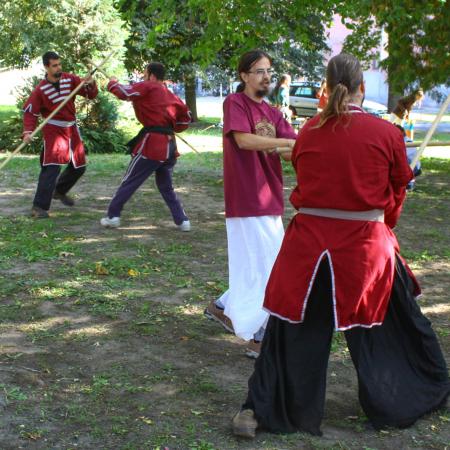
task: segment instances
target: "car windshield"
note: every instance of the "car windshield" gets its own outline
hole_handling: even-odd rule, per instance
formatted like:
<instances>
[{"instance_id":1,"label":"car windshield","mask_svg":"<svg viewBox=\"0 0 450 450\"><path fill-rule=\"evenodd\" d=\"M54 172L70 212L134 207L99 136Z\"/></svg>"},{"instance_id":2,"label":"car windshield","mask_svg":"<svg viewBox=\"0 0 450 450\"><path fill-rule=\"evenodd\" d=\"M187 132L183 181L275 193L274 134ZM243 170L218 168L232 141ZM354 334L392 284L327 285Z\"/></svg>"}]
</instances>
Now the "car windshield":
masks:
<instances>
[{"instance_id":1,"label":"car windshield","mask_svg":"<svg viewBox=\"0 0 450 450\"><path fill-rule=\"evenodd\" d=\"M310 97L315 98L316 94L316 88L312 86L291 86L291 88L290 95L295 96L306 97Z\"/></svg>"}]
</instances>

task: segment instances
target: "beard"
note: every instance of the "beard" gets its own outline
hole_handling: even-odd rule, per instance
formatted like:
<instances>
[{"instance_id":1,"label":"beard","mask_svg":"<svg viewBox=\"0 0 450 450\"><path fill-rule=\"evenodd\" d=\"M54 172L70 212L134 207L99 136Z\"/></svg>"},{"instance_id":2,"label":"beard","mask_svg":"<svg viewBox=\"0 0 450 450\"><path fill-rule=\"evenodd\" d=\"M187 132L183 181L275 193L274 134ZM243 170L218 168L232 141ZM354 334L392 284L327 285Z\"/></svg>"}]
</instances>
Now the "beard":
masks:
<instances>
[{"instance_id":1,"label":"beard","mask_svg":"<svg viewBox=\"0 0 450 450\"><path fill-rule=\"evenodd\" d=\"M262 98L263 97L267 96L269 92L270 85L266 85L268 86L263 86L255 92L256 97Z\"/></svg>"},{"instance_id":2,"label":"beard","mask_svg":"<svg viewBox=\"0 0 450 450\"><path fill-rule=\"evenodd\" d=\"M62 74L62 72L58 72L54 74L54 77L58 79L61 78Z\"/></svg>"}]
</instances>

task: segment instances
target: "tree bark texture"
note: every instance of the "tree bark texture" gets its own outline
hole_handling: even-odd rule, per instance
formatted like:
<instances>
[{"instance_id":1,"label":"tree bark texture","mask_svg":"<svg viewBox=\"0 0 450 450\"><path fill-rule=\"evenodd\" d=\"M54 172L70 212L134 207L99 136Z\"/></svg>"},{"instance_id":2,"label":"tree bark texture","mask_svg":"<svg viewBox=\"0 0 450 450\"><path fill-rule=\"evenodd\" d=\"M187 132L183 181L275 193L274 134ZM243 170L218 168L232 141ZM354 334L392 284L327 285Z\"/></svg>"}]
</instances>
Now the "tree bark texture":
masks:
<instances>
[{"instance_id":1,"label":"tree bark texture","mask_svg":"<svg viewBox=\"0 0 450 450\"><path fill-rule=\"evenodd\" d=\"M192 116L192 121L194 122L198 121L196 102L196 77L194 73L189 73L184 76L185 84L185 100L188 107L191 112Z\"/></svg>"}]
</instances>

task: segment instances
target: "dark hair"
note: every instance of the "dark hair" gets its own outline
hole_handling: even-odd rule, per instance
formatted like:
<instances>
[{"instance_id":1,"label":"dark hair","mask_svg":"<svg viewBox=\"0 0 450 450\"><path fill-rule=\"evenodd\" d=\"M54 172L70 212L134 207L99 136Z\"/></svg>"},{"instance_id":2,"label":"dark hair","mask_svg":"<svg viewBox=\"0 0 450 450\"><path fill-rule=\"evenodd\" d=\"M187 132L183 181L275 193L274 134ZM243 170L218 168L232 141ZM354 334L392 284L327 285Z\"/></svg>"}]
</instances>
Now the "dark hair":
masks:
<instances>
[{"instance_id":1,"label":"dark hair","mask_svg":"<svg viewBox=\"0 0 450 450\"><path fill-rule=\"evenodd\" d=\"M165 76L165 68L163 64L158 62L152 62L147 65L146 69L148 74L149 75L153 74L158 80L163 81Z\"/></svg>"},{"instance_id":2,"label":"dark hair","mask_svg":"<svg viewBox=\"0 0 450 450\"><path fill-rule=\"evenodd\" d=\"M59 60L60 58L60 57L57 53L52 51L47 51L42 57L42 61L44 66L49 66L50 64L50 60Z\"/></svg>"},{"instance_id":3,"label":"dark hair","mask_svg":"<svg viewBox=\"0 0 450 450\"><path fill-rule=\"evenodd\" d=\"M423 98L424 94L423 89L419 88L413 91L408 95L399 99L396 106L392 112L400 118L404 118L405 114L408 114L411 110L416 101Z\"/></svg>"},{"instance_id":4,"label":"dark hair","mask_svg":"<svg viewBox=\"0 0 450 450\"><path fill-rule=\"evenodd\" d=\"M277 98L282 85L286 82L291 79L290 75L288 74L283 74L279 79L276 84L272 92L271 97L274 103L276 104L278 100L278 98Z\"/></svg>"},{"instance_id":5,"label":"dark hair","mask_svg":"<svg viewBox=\"0 0 450 450\"><path fill-rule=\"evenodd\" d=\"M245 83L242 79L240 74L249 72L252 66L258 61L263 58L267 58L272 65L272 59L267 53L262 50L258 49L254 49L247 52L242 55L239 61L237 71L238 71L238 75L241 81L236 90L236 92L243 92L245 88Z\"/></svg>"},{"instance_id":6,"label":"dark hair","mask_svg":"<svg viewBox=\"0 0 450 450\"><path fill-rule=\"evenodd\" d=\"M327 105L320 114L319 128L323 125L331 118L336 116L338 119L344 114L348 113L348 103L349 95L356 93L363 80L363 74L360 63L353 55L342 53L331 58L328 64L326 77L327 87L330 94Z\"/></svg>"},{"instance_id":7,"label":"dark hair","mask_svg":"<svg viewBox=\"0 0 450 450\"><path fill-rule=\"evenodd\" d=\"M398 128L401 132L403 137L407 136L406 135L405 129L400 125L398 124L394 124L394 126Z\"/></svg>"}]
</instances>

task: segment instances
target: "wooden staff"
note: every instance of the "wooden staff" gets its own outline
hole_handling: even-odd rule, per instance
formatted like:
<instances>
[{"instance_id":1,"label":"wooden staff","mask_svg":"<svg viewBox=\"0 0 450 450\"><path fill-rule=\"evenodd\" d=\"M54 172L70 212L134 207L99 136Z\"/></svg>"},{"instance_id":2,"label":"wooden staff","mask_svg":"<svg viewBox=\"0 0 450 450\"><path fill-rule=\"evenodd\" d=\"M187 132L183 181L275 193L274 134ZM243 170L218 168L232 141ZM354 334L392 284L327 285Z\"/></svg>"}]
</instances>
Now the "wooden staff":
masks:
<instances>
[{"instance_id":1,"label":"wooden staff","mask_svg":"<svg viewBox=\"0 0 450 450\"><path fill-rule=\"evenodd\" d=\"M428 142L426 145L426 147L445 146L450 146L450 142L442 141L436 141L432 142ZM417 142L410 142L406 143L406 147L408 148L417 147L422 145L424 141L421 141Z\"/></svg>"},{"instance_id":2,"label":"wooden staff","mask_svg":"<svg viewBox=\"0 0 450 450\"><path fill-rule=\"evenodd\" d=\"M450 146L450 142L446 141L433 141L435 142L430 142L426 143L426 147L433 147ZM418 142L408 142L404 145L408 148L418 147L418 146L422 147L422 146L425 141L420 141ZM292 152L292 149L287 147L278 147L276 150L277 153L287 153Z\"/></svg>"},{"instance_id":3,"label":"wooden staff","mask_svg":"<svg viewBox=\"0 0 450 450\"><path fill-rule=\"evenodd\" d=\"M179 133L174 133L177 138L178 138L193 150L196 154L200 154L200 152L193 146L187 141L182 137L181 137Z\"/></svg>"},{"instance_id":4,"label":"wooden staff","mask_svg":"<svg viewBox=\"0 0 450 450\"><path fill-rule=\"evenodd\" d=\"M450 104L450 93L447 98L440 108L439 112L436 117L426 135L423 142L421 144L419 149L410 164L412 170L416 165L428 144L434 132L442 117L446 111Z\"/></svg>"},{"instance_id":5,"label":"wooden staff","mask_svg":"<svg viewBox=\"0 0 450 450\"><path fill-rule=\"evenodd\" d=\"M117 50L113 50L106 56L100 64L93 69L89 71L87 75L83 78L81 83L73 90L47 118L30 134L30 138L33 138L54 116L66 105L68 101L78 93L84 85L85 81L89 79L97 70L107 62L116 51ZM29 142L23 142L5 159L0 166L0 170L10 161L12 157L21 151Z\"/></svg>"}]
</instances>

